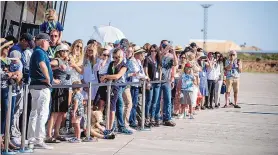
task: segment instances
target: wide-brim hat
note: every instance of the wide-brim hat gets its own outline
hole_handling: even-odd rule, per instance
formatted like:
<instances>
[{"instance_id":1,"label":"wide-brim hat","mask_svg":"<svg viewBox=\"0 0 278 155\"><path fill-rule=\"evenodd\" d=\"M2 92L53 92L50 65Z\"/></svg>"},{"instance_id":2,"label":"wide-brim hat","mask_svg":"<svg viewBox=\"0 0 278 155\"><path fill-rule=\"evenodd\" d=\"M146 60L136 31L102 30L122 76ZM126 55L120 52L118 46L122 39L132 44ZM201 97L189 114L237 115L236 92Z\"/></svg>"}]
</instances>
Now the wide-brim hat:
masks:
<instances>
[{"instance_id":1,"label":"wide-brim hat","mask_svg":"<svg viewBox=\"0 0 278 155\"><path fill-rule=\"evenodd\" d=\"M135 46L134 49L134 54L140 53L144 53L146 51L139 46Z\"/></svg>"},{"instance_id":2,"label":"wide-brim hat","mask_svg":"<svg viewBox=\"0 0 278 155\"><path fill-rule=\"evenodd\" d=\"M5 47L9 46L13 44L13 41L8 41L3 38L1 38L1 45L0 49L4 48Z\"/></svg>"},{"instance_id":3,"label":"wide-brim hat","mask_svg":"<svg viewBox=\"0 0 278 155\"><path fill-rule=\"evenodd\" d=\"M184 49L183 50L182 46L178 45L175 47L175 51L178 52L182 52Z\"/></svg>"}]
</instances>

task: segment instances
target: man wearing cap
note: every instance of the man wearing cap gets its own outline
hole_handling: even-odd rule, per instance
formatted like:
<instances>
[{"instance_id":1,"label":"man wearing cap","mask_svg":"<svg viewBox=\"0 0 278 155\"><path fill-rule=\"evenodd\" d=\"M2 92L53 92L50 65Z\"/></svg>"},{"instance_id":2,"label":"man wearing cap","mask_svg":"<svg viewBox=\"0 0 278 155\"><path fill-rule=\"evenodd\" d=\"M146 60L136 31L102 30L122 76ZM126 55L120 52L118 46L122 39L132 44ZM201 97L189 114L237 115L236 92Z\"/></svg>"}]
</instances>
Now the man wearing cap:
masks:
<instances>
[{"instance_id":1,"label":"man wearing cap","mask_svg":"<svg viewBox=\"0 0 278 155\"><path fill-rule=\"evenodd\" d=\"M237 104L238 100L239 82L240 74L242 71L242 62L238 59L237 58L237 53L235 50L231 50L229 54L229 59L225 62L226 76L226 87L227 85L226 95L225 97L226 101L224 107L224 108L228 106L228 99L230 96L231 89L233 89L234 95L234 108L242 108Z\"/></svg>"},{"instance_id":2,"label":"man wearing cap","mask_svg":"<svg viewBox=\"0 0 278 155\"><path fill-rule=\"evenodd\" d=\"M15 50L20 52L21 54L21 61L24 67L23 70L23 73L24 83L28 83L29 79L29 70L26 69L25 66L27 66L26 56L24 51L28 48L32 49L34 46L33 36L32 35L28 33L24 33L20 38L20 39L19 43L16 44L11 48L9 53L10 53Z\"/></svg>"},{"instance_id":3,"label":"man wearing cap","mask_svg":"<svg viewBox=\"0 0 278 155\"><path fill-rule=\"evenodd\" d=\"M42 87L34 89L30 89L32 97L32 101L31 106L32 108L29 119L28 130L27 136L29 143L33 143L36 148L47 149L53 149L52 147L48 146L44 143L44 139L46 135L45 129L45 125L47 121L49 113L50 93L50 89L48 88L51 84L53 80L53 74L51 69L50 62L48 56L47 51L50 45L50 39L49 34L41 33L36 36L36 46L30 60L30 77L31 79L30 86L35 85L42 85L46 86L42 88Z\"/></svg>"}]
</instances>

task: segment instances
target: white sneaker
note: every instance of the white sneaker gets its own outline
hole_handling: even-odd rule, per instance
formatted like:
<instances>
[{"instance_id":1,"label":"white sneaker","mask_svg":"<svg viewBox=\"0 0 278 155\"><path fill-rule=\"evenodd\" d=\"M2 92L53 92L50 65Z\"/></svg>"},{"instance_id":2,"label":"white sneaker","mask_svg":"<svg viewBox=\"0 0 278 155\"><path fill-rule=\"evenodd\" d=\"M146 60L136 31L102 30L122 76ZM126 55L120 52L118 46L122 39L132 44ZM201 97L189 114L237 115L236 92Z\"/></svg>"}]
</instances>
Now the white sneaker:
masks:
<instances>
[{"instance_id":1,"label":"white sneaker","mask_svg":"<svg viewBox=\"0 0 278 155\"><path fill-rule=\"evenodd\" d=\"M183 119L183 115L181 113L178 117L178 119Z\"/></svg>"},{"instance_id":2,"label":"white sneaker","mask_svg":"<svg viewBox=\"0 0 278 155\"><path fill-rule=\"evenodd\" d=\"M34 145L34 149L44 149L51 150L54 148L52 147L47 145L43 142L44 143L36 144Z\"/></svg>"}]
</instances>

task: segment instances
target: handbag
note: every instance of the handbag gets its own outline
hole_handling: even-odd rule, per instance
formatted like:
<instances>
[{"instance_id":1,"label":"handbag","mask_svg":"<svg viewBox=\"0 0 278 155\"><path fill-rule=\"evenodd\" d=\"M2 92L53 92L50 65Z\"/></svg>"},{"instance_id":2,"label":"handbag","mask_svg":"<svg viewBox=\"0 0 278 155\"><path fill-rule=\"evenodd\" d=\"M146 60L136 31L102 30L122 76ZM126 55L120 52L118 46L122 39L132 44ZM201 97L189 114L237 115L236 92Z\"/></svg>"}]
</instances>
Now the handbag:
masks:
<instances>
[{"instance_id":1,"label":"handbag","mask_svg":"<svg viewBox=\"0 0 278 155\"><path fill-rule=\"evenodd\" d=\"M221 89L221 94L225 94L226 92L226 85L224 84L222 84Z\"/></svg>"}]
</instances>

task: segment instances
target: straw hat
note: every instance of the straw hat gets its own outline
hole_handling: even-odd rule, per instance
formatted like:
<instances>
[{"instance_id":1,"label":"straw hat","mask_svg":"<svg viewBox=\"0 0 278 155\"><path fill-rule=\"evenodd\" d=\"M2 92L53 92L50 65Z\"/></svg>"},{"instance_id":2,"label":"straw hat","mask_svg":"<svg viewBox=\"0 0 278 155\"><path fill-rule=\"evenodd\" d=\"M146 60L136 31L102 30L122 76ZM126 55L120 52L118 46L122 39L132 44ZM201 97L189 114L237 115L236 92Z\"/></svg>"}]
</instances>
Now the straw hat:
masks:
<instances>
[{"instance_id":1,"label":"straw hat","mask_svg":"<svg viewBox=\"0 0 278 155\"><path fill-rule=\"evenodd\" d=\"M13 41L7 41L6 39L2 38L1 39L1 45L0 49L1 49L5 47L9 46L13 44Z\"/></svg>"},{"instance_id":2,"label":"straw hat","mask_svg":"<svg viewBox=\"0 0 278 155\"><path fill-rule=\"evenodd\" d=\"M182 46L178 45L176 46L175 47L175 51L178 52L182 52L183 50Z\"/></svg>"},{"instance_id":3,"label":"straw hat","mask_svg":"<svg viewBox=\"0 0 278 155\"><path fill-rule=\"evenodd\" d=\"M134 54L141 53L145 52L145 50L141 48L141 47L137 45L137 46L134 47Z\"/></svg>"}]
</instances>

